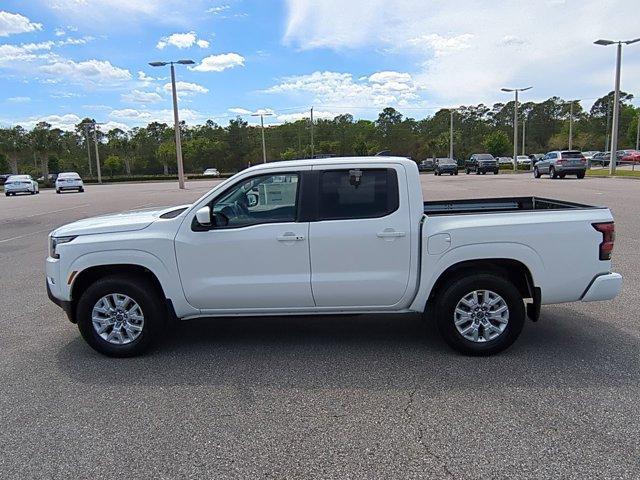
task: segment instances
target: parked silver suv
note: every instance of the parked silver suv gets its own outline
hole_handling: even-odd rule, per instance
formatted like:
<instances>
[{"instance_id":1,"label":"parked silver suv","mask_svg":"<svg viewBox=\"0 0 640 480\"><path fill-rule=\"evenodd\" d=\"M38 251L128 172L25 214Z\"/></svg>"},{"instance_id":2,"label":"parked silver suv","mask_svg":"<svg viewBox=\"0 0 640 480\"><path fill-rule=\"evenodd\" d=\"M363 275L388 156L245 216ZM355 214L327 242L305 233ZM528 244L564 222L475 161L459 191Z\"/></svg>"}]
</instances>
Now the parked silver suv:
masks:
<instances>
[{"instance_id":1,"label":"parked silver suv","mask_svg":"<svg viewBox=\"0 0 640 480\"><path fill-rule=\"evenodd\" d=\"M540 178L542 174L548 174L552 179L563 178L567 175L575 175L580 179L584 178L587 166L587 161L580 151L572 150L565 150L561 151L553 151L546 154L543 159L539 160L534 167L534 178Z\"/></svg>"}]
</instances>

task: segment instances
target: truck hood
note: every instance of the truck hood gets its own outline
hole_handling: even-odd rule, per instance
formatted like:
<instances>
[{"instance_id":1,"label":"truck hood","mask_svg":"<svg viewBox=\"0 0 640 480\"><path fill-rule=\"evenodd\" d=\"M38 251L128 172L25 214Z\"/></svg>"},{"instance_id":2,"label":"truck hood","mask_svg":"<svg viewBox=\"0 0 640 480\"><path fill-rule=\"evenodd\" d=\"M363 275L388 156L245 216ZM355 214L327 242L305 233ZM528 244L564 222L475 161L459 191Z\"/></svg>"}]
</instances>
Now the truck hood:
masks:
<instances>
[{"instance_id":1,"label":"truck hood","mask_svg":"<svg viewBox=\"0 0 640 480\"><path fill-rule=\"evenodd\" d=\"M55 237L84 235L91 234L112 233L141 230L147 227L158 219L162 215L179 210L185 211L190 205L183 205L181 206L146 209L98 216L76 221L58 228L51 233Z\"/></svg>"}]
</instances>

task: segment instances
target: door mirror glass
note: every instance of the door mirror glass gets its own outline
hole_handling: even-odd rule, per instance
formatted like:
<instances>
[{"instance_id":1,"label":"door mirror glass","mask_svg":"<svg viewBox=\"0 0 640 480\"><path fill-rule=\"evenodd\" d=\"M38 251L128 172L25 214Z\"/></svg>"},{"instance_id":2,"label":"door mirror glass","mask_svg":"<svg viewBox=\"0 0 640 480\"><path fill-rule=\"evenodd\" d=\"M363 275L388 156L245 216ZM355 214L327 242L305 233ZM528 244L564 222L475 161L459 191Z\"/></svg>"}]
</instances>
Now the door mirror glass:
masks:
<instances>
[{"instance_id":1,"label":"door mirror glass","mask_svg":"<svg viewBox=\"0 0 640 480\"><path fill-rule=\"evenodd\" d=\"M211 210L209 206L205 206L196 211L196 221L202 226L208 227L212 225Z\"/></svg>"}]
</instances>

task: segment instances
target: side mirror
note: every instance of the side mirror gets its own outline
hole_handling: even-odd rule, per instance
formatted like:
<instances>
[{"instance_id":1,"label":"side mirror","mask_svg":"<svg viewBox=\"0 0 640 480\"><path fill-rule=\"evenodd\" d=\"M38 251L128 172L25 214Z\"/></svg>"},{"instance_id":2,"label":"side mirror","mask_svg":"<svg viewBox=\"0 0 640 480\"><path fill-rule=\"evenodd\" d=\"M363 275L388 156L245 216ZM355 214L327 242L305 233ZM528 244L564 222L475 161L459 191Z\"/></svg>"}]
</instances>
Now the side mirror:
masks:
<instances>
[{"instance_id":1,"label":"side mirror","mask_svg":"<svg viewBox=\"0 0 640 480\"><path fill-rule=\"evenodd\" d=\"M195 218L199 225L206 227L212 226L211 209L209 206L205 206L197 210Z\"/></svg>"}]
</instances>

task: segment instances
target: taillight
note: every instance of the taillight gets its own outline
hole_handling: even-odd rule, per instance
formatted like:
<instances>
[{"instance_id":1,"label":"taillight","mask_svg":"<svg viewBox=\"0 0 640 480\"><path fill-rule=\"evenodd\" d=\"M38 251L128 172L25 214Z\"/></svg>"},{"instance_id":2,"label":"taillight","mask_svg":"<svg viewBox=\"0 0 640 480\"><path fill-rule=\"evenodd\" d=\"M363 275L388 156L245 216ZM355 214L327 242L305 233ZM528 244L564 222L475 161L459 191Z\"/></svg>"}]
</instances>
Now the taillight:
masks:
<instances>
[{"instance_id":1,"label":"taillight","mask_svg":"<svg viewBox=\"0 0 640 480\"><path fill-rule=\"evenodd\" d=\"M586 159L583 155L580 159L580 160L582 163L586 163L587 160Z\"/></svg>"},{"instance_id":2,"label":"taillight","mask_svg":"<svg viewBox=\"0 0 640 480\"><path fill-rule=\"evenodd\" d=\"M612 253L614 245L615 237L615 227L614 222L606 222L604 223L596 223L592 224L594 228L598 231L602 233L602 241L599 246L599 260L610 260Z\"/></svg>"},{"instance_id":3,"label":"taillight","mask_svg":"<svg viewBox=\"0 0 640 480\"><path fill-rule=\"evenodd\" d=\"M562 159L561 159L557 161L558 164L563 165L567 162L566 161Z\"/></svg>"}]
</instances>

